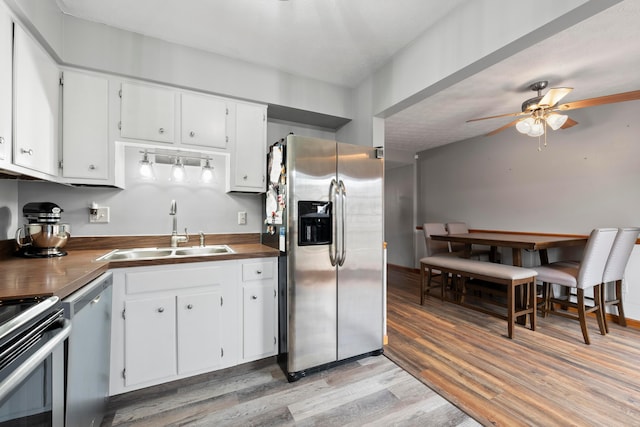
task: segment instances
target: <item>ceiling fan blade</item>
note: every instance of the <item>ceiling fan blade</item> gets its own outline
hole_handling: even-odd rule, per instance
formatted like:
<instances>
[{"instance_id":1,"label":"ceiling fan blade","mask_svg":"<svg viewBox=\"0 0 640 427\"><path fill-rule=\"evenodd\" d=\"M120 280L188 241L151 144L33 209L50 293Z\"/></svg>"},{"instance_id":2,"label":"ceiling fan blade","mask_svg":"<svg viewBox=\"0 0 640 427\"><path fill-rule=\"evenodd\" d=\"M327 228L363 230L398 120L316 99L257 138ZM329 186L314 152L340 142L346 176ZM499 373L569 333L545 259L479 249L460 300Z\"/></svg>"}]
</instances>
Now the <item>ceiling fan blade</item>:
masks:
<instances>
[{"instance_id":1,"label":"ceiling fan blade","mask_svg":"<svg viewBox=\"0 0 640 427\"><path fill-rule=\"evenodd\" d=\"M578 124L578 122L570 118L568 118L566 122L561 126L561 129L566 129L574 126Z\"/></svg>"},{"instance_id":2,"label":"ceiling fan blade","mask_svg":"<svg viewBox=\"0 0 640 427\"><path fill-rule=\"evenodd\" d=\"M538 106L543 107L549 108L555 105L564 97L573 90L573 88L565 87L558 88L551 88L543 97L538 103Z\"/></svg>"},{"instance_id":3,"label":"ceiling fan blade","mask_svg":"<svg viewBox=\"0 0 640 427\"><path fill-rule=\"evenodd\" d=\"M516 125L521 119L517 119L485 135L486 136L492 136L508 128Z\"/></svg>"},{"instance_id":4,"label":"ceiling fan blade","mask_svg":"<svg viewBox=\"0 0 640 427\"><path fill-rule=\"evenodd\" d=\"M467 123L477 121L489 119L499 118L503 117L516 116L523 115L524 113L519 112L517 113L512 113L504 114L493 116L491 116L480 118L471 119L466 121Z\"/></svg>"},{"instance_id":5,"label":"ceiling fan blade","mask_svg":"<svg viewBox=\"0 0 640 427\"><path fill-rule=\"evenodd\" d=\"M615 103L640 99L640 90L639 90L609 95L593 98L571 102L559 105L553 109L557 110L564 111L607 104Z\"/></svg>"}]
</instances>

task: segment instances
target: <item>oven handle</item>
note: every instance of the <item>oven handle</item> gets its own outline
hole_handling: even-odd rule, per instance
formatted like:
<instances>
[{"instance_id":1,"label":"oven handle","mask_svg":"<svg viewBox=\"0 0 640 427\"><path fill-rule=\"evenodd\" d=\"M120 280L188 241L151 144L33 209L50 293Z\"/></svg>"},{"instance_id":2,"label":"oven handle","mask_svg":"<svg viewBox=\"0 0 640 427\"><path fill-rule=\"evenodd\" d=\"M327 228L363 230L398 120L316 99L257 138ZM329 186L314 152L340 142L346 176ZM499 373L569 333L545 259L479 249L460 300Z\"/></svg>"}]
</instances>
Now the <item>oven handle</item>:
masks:
<instances>
[{"instance_id":1,"label":"oven handle","mask_svg":"<svg viewBox=\"0 0 640 427\"><path fill-rule=\"evenodd\" d=\"M71 327L71 322L67 319L63 319L62 323L63 327L60 331L23 363L12 373L8 376L0 384L0 402L15 388L38 366L52 353L55 348L59 345L70 335Z\"/></svg>"}]
</instances>

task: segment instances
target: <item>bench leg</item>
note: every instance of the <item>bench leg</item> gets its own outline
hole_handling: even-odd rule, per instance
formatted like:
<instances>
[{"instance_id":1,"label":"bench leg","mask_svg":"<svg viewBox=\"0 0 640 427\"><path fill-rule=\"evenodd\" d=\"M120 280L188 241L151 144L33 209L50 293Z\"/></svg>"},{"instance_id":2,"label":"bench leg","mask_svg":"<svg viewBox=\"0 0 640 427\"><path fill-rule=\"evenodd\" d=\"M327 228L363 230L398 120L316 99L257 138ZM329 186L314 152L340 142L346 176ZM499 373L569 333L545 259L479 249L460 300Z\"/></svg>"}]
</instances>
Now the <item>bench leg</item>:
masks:
<instances>
[{"instance_id":1,"label":"bench leg","mask_svg":"<svg viewBox=\"0 0 640 427\"><path fill-rule=\"evenodd\" d=\"M511 338L513 337L513 332L515 320L515 303L516 299L513 285L507 285L507 311L508 333L508 337Z\"/></svg>"},{"instance_id":2,"label":"bench leg","mask_svg":"<svg viewBox=\"0 0 640 427\"><path fill-rule=\"evenodd\" d=\"M531 282L527 285L530 289L530 296L529 307L528 307L531 311L529 315L530 317L530 326L532 331L535 331L536 326L537 306L537 302L536 281L534 277Z\"/></svg>"}]
</instances>

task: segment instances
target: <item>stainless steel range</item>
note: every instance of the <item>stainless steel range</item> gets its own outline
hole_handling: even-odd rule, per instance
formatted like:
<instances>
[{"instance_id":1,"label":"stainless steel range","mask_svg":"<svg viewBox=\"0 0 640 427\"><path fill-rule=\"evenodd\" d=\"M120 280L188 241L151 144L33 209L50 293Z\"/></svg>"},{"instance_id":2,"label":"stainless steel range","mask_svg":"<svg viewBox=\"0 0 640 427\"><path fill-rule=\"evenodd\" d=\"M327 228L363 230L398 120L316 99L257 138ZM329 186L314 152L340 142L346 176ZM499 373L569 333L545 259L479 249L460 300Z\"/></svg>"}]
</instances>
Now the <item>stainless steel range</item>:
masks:
<instances>
[{"instance_id":1,"label":"stainless steel range","mask_svg":"<svg viewBox=\"0 0 640 427\"><path fill-rule=\"evenodd\" d=\"M35 298L5 301L0 301L0 425L31 426L64 426L64 343L70 332L71 326L69 320L64 319L62 304L58 297L50 297L43 300Z\"/></svg>"}]
</instances>

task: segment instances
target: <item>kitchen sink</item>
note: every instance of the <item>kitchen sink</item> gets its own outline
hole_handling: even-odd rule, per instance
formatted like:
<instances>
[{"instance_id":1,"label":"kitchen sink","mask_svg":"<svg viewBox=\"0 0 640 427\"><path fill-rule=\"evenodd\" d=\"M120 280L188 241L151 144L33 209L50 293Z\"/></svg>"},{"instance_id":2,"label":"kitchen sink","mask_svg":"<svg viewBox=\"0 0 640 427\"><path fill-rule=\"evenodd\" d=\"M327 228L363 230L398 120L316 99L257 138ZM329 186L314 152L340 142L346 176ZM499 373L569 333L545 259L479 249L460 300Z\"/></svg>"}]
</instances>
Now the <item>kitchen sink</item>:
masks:
<instances>
[{"instance_id":1,"label":"kitchen sink","mask_svg":"<svg viewBox=\"0 0 640 427\"><path fill-rule=\"evenodd\" d=\"M210 255L225 254L230 252L230 249L226 246L209 246L207 247L195 247L178 249L174 251L174 256L193 256Z\"/></svg>"},{"instance_id":2,"label":"kitchen sink","mask_svg":"<svg viewBox=\"0 0 640 427\"><path fill-rule=\"evenodd\" d=\"M98 261L123 261L146 260L174 258L179 258L192 256L209 256L233 253L235 252L226 245L215 245L211 246L178 248L148 248L116 249L96 259Z\"/></svg>"}]
</instances>

